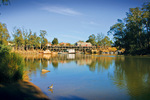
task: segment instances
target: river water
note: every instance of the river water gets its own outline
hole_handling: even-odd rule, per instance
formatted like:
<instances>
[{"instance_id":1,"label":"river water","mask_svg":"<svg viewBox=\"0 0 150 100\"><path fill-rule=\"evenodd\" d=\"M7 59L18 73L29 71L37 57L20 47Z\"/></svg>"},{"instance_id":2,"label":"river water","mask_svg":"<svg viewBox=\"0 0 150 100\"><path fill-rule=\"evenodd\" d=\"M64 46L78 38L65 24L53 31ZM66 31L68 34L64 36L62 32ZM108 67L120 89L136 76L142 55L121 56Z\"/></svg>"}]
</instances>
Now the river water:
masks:
<instances>
[{"instance_id":1,"label":"river water","mask_svg":"<svg viewBox=\"0 0 150 100\"><path fill-rule=\"evenodd\" d=\"M61 55L50 55L34 56L30 55L25 57L25 62L26 66L25 70L29 70L29 75L30 81L39 87L47 96L53 100L109 100L150 100L150 57L142 57L138 56L132 57L105 55L98 55L68 54L64 55L60 54ZM51 71L47 73L42 73L41 70L44 69ZM53 83L53 89L47 88L52 85Z\"/></svg>"}]
</instances>

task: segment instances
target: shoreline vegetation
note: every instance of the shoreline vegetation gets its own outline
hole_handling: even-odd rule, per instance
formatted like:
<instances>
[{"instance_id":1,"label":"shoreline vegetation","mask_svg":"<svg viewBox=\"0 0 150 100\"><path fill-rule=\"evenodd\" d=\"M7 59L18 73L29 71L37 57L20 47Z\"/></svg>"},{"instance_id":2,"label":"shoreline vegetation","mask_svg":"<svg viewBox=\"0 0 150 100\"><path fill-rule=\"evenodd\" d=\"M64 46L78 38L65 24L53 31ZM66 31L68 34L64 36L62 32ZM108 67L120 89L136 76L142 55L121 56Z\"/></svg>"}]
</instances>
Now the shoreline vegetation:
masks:
<instances>
[{"instance_id":1,"label":"shoreline vegetation","mask_svg":"<svg viewBox=\"0 0 150 100\"><path fill-rule=\"evenodd\" d=\"M29 72L24 71L24 68L25 66L23 58L18 54L13 52L9 52L11 51L10 47L2 45L0 45L0 78L0 95L2 100L11 100L9 99L18 100L16 99L23 100L49 100L49 98L43 93L42 92L39 87L38 87L32 83L27 80L29 80L28 73Z\"/></svg>"},{"instance_id":2,"label":"shoreline vegetation","mask_svg":"<svg viewBox=\"0 0 150 100\"><path fill-rule=\"evenodd\" d=\"M23 59L20 55L13 52L11 52L11 48L7 46L1 45L0 46L0 65L1 63L0 70L0 82L2 82L9 83L19 81L17 80L22 80L23 76L22 78L23 74L24 68L24 63Z\"/></svg>"}]
</instances>

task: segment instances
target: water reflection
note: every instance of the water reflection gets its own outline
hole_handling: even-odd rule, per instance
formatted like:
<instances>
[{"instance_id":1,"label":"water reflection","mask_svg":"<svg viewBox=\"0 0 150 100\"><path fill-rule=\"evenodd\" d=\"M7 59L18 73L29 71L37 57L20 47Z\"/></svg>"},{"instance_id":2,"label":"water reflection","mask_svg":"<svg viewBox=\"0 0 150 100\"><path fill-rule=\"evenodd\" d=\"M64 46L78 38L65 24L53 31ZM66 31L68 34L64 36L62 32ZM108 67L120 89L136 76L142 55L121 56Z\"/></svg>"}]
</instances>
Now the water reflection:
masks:
<instances>
[{"instance_id":1,"label":"water reflection","mask_svg":"<svg viewBox=\"0 0 150 100\"><path fill-rule=\"evenodd\" d=\"M53 61L52 63L53 67L57 69L58 67L58 61Z\"/></svg>"},{"instance_id":2,"label":"water reflection","mask_svg":"<svg viewBox=\"0 0 150 100\"><path fill-rule=\"evenodd\" d=\"M56 56L49 55L33 56L28 55L24 56L26 64L27 67L28 65L28 69L33 71L36 75L36 70L46 69L48 66L48 65L52 63L52 65L56 70L58 67L60 62L61 63L68 63L72 61L76 62L77 65L81 66L86 65L88 66L90 71L94 71L93 72L97 70L99 72L104 69L109 69L109 67L113 62L115 59L115 57L104 57L106 56L99 57L90 55L76 54L78 55L73 54L70 54L66 55L54 55Z\"/></svg>"},{"instance_id":3,"label":"water reflection","mask_svg":"<svg viewBox=\"0 0 150 100\"><path fill-rule=\"evenodd\" d=\"M120 88L126 88L128 91L128 93L131 97L131 99L146 100L150 100L150 58L134 57L117 57L115 61L115 69L113 75L111 77L112 80L114 80L114 84L118 86Z\"/></svg>"},{"instance_id":4,"label":"water reflection","mask_svg":"<svg viewBox=\"0 0 150 100\"><path fill-rule=\"evenodd\" d=\"M132 99L140 100L146 99L144 100L150 99L150 58L146 57L127 57L121 56L117 57L113 56L102 56L86 55L80 54L74 55L76 54L73 54L69 55L50 55L32 56L28 55L24 56L26 67L27 65L26 70L30 71L29 72L29 76L34 75L32 74L36 75L38 71L40 71L43 69L48 69L51 64L56 71L64 64L71 64L68 66L74 66L74 64L76 64L75 66L79 68L85 67L91 72L95 73L97 72L104 76L100 78L99 79L100 75L96 80L95 77L97 76L91 76L92 78L91 79L87 77L84 79L87 79L90 84L94 84L93 86L91 85L91 90L98 98L102 98L104 96L100 94L97 93L102 93L102 89L106 91L104 87L103 86L107 87L106 83L102 81L106 80L110 80L106 82L111 82L109 86L109 90L110 92L114 86L116 86L118 90L115 91L117 91L124 90L123 94L129 96L131 100ZM68 82L67 79L68 78L69 82L73 83L71 84L68 83L71 89L76 81L72 81L78 77L83 76L81 73L75 74L72 75L66 78L67 74L65 73L69 73L70 69L69 71L65 71L64 78L62 73L61 75L63 77L58 77L59 80L56 81L63 80L64 79ZM83 93L87 90L89 90L87 88L82 86L83 90L84 89ZM48 91L54 94L52 89L48 89ZM47 73L45 74L41 74L42 77L46 77ZM99 87L97 88L92 88L94 85ZM86 86L87 82L81 84L82 85L83 84ZM116 94L116 98L118 95L118 98L120 94ZM103 74L103 72L107 72L107 74ZM89 81L95 79L96 81ZM84 74L88 73L87 70ZM99 88L101 89L97 90L95 90ZM73 80L71 81L70 81L71 78ZM84 95L80 96L82 95L78 96L81 97ZM65 84L61 84L62 86ZM108 93L107 95L109 95L109 91ZM60 89L57 90L61 91ZM76 75L76 76L72 76L74 75ZM101 84L101 86L98 85ZM119 93L121 92L116 92Z\"/></svg>"},{"instance_id":5,"label":"water reflection","mask_svg":"<svg viewBox=\"0 0 150 100\"><path fill-rule=\"evenodd\" d=\"M103 71L103 69L109 69L110 65L114 62L115 58L116 57L104 57L106 56L98 57L94 57L96 56L92 57L92 59L91 63L87 64L89 67L90 71L95 71L97 69L98 72Z\"/></svg>"}]
</instances>

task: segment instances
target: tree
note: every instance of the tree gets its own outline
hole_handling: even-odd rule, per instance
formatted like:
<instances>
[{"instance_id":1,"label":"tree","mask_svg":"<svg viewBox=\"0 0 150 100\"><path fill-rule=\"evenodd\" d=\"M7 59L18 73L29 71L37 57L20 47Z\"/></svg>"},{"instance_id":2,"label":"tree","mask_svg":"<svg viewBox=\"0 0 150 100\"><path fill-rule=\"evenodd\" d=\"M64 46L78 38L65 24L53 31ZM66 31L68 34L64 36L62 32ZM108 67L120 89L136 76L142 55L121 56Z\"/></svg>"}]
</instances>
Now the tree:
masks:
<instances>
[{"instance_id":1,"label":"tree","mask_svg":"<svg viewBox=\"0 0 150 100\"><path fill-rule=\"evenodd\" d=\"M29 30L28 41L28 47L31 48L33 47L34 41L34 37L31 30Z\"/></svg>"},{"instance_id":2,"label":"tree","mask_svg":"<svg viewBox=\"0 0 150 100\"><path fill-rule=\"evenodd\" d=\"M104 37L104 34L100 33L101 34L98 33L96 38L97 42L97 45L102 46L102 43L101 42Z\"/></svg>"},{"instance_id":3,"label":"tree","mask_svg":"<svg viewBox=\"0 0 150 100\"><path fill-rule=\"evenodd\" d=\"M25 50L33 48L34 48L38 49L36 48L40 47L40 42L41 38L38 36L37 36L36 32L33 33L30 28L29 33L27 30L23 29L22 33L23 31L23 36L24 42Z\"/></svg>"},{"instance_id":4,"label":"tree","mask_svg":"<svg viewBox=\"0 0 150 100\"><path fill-rule=\"evenodd\" d=\"M37 36L35 32L33 36L34 36L34 46L37 50L38 47L40 47L40 37Z\"/></svg>"},{"instance_id":5,"label":"tree","mask_svg":"<svg viewBox=\"0 0 150 100\"><path fill-rule=\"evenodd\" d=\"M29 43L28 36L29 35L26 29L25 31L23 28L23 36L24 42L25 50L27 50L28 44Z\"/></svg>"},{"instance_id":6,"label":"tree","mask_svg":"<svg viewBox=\"0 0 150 100\"><path fill-rule=\"evenodd\" d=\"M58 39L56 38L54 38L52 42L53 45L57 45L58 43Z\"/></svg>"},{"instance_id":7,"label":"tree","mask_svg":"<svg viewBox=\"0 0 150 100\"><path fill-rule=\"evenodd\" d=\"M85 42L89 42L93 45L96 45L96 37L93 33L92 35L90 35L88 40Z\"/></svg>"},{"instance_id":8,"label":"tree","mask_svg":"<svg viewBox=\"0 0 150 100\"><path fill-rule=\"evenodd\" d=\"M0 23L0 44L8 45L6 44L8 44L8 40L10 37L10 36L8 32L7 28L5 24Z\"/></svg>"},{"instance_id":9,"label":"tree","mask_svg":"<svg viewBox=\"0 0 150 100\"><path fill-rule=\"evenodd\" d=\"M42 44L43 48L44 48L48 42L48 41L45 37Z\"/></svg>"},{"instance_id":10,"label":"tree","mask_svg":"<svg viewBox=\"0 0 150 100\"><path fill-rule=\"evenodd\" d=\"M149 49L150 47L150 2L148 3L143 4L142 11L143 9L143 19L142 20L145 28L143 29L145 29L146 37L147 37L146 40L147 44L146 42L147 45L146 45Z\"/></svg>"},{"instance_id":11,"label":"tree","mask_svg":"<svg viewBox=\"0 0 150 100\"><path fill-rule=\"evenodd\" d=\"M134 51L134 49L142 48L143 44L142 43L142 33L143 29L142 25L143 27L142 22L142 12L140 8L138 7L134 8L130 8L129 13L127 13L127 18L124 20L126 20L126 38L128 38L127 36L129 36L134 39L129 39L129 40L131 44L129 45L129 49L133 51Z\"/></svg>"},{"instance_id":12,"label":"tree","mask_svg":"<svg viewBox=\"0 0 150 100\"><path fill-rule=\"evenodd\" d=\"M119 46L119 48L123 48L125 45L124 39L125 37L125 31L124 33L125 29L125 26L122 20L118 19L118 23L117 23L110 27L110 31L109 29L108 34L113 34L115 41L115 46Z\"/></svg>"},{"instance_id":13,"label":"tree","mask_svg":"<svg viewBox=\"0 0 150 100\"><path fill-rule=\"evenodd\" d=\"M142 8L138 7L134 8L130 8L126 15L126 19L125 17L123 21L122 20L118 20L118 23L112 26L108 32L108 33L112 33L115 39L115 45L120 47L121 48L125 48L126 52L126 53L135 54L143 54L150 53L149 49L150 47L150 1L149 3L145 3Z\"/></svg>"},{"instance_id":14,"label":"tree","mask_svg":"<svg viewBox=\"0 0 150 100\"><path fill-rule=\"evenodd\" d=\"M21 47L22 47L24 43L23 36L21 29L17 28L19 29L14 28L14 34L13 34L15 45L20 48Z\"/></svg>"},{"instance_id":15,"label":"tree","mask_svg":"<svg viewBox=\"0 0 150 100\"><path fill-rule=\"evenodd\" d=\"M41 43L40 50L42 46L43 49L46 42L44 41L45 39L45 35L48 33L44 30L40 30L40 35L41 41L40 41Z\"/></svg>"},{"instance_id":16,"label":"tree","mask_svg":"<svg viewBox=\"0 0 150 100\"><path fill-rule=\"evenodd\" d=\"M112 42L108 36L105 36L101 41L102 46L105 48L105 46L111 46Z\"/></svg>"}]
</instances>

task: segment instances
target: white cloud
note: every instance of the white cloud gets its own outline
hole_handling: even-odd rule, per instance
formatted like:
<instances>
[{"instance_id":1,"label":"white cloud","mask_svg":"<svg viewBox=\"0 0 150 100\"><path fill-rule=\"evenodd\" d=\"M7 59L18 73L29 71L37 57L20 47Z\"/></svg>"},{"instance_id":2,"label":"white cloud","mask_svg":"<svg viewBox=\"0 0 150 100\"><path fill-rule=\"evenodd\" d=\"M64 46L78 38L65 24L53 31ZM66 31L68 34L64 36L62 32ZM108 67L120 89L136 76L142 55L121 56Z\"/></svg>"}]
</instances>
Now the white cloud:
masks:
<instances>
[{"instance_id":1,"label":"white cloud","mask_svg":"<svg viewBox=\"0 0 150 100\"><path fill-rule=\"evenodd\" d=\"M91 25L100 25L96 23L97 22L91 21L88 23Z\"/></svg>"},{"instance_id":2,"label":"white cloud","mask_svg":"<svg viewBox=\"0 0 150 100\"><path fill-rule=\"evenodd\" d=\"M46 10L46 11L60 14L65 15L83 15L81 13L69 8L60 7L54 6L45 6L47 7L43 7L42 10Z\"/></svg>"},{"instance_id":3,"label":"white cloud","mask_svg":"<svg viewBox=\"0 0 150 100\"><path fill-rule=\"evenodd\" d=\"M81 22L82 24L87 25L92 25L96 26L101 25L93 21L88 21L90 22L86 21L88 22Z\"/></svg>"}]
</instances>

